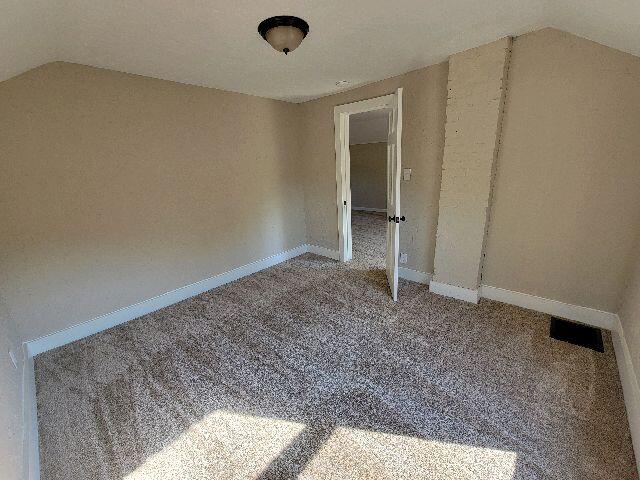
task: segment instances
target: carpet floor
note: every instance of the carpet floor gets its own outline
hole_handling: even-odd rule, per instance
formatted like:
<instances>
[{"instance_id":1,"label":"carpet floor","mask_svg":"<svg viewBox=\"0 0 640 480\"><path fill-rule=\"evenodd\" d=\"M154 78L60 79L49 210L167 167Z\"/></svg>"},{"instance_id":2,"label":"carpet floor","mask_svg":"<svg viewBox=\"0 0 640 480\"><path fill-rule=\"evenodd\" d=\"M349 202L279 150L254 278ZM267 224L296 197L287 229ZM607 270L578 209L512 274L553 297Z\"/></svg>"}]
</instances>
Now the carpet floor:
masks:
<instances>
[{"instance_id":1,"label":"carpet floor","mask_svg":"<svg viewBox=\"0 0 640 480\"><path fill-rule=\"evenodd\" d=\"M473 305L431 294L425 286L401 280L398 303L390 300L383 271L385 217L353 214L354 261L346 264L307 254L96 335L36 357L36 377L42 479L326 479L624 479L638 479L611 337L606 333L604 354L548 338L549 319L546 315L491 301Z\"/></svg>"}]
</instances>

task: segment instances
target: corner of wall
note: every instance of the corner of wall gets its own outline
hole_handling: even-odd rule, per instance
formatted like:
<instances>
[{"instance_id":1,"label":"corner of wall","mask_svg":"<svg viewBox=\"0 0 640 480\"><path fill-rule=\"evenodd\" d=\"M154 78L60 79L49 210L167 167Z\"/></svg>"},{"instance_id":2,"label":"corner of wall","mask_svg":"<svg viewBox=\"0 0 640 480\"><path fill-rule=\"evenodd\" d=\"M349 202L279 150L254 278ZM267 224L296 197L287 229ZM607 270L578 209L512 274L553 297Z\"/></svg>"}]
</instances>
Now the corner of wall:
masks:
<instances>
[{"instance_id":1,"label":"corner of wall","mask_svg":"<svg viewBox=\"0 0 640 480\"><path fill-rule=\"evenodd\" d=\"M477 281L478 285L482 285L482 270L483 270L490 225L493 200L495 189L495 183L500 157L502 141L502 133L509 89L509 73L514 37L506 37L507 41L507 48L502 79L502 87L499 111L498 124L496 134L493 164L491 168L489 194L488 202L485 212L485 228L482 242L480 262Z\"/></svg>"},{"instance_id":2,"label":"corner of wall","mask_svg":"<svg viewBox=\"0 0 640 480\"><path fill-rule=\"evenodd\" d=\"M615 354L619 372L621 384L623 392L630 432L638 470L640 473L640 381L636 373L629 348L620 319L618 319L618 326L617 330L612 332Z\"/></svg>"},{"instance_id":3,"label":"corner of wall","mask_svg":"<svg viewBox=\"0 0 640 480\"><path fill-rule=\"evenodd\" d=\"M29 350L27 343L23 343L23 348L21 377L22 381L22 457L23 464L22 467L24 480L38 480L40 477L37 415L36 394L34 360L33 356Z\"/></svg>"},{"instance_id":4,"label":"corner of wall","mask_svg":"<svg viewBox=\"0 0 640 480\"><path fill-rule=\"evenodd\" d=\"M24 431L23 412L24 396L22 391L23 385L22 377L24 363L19 341L19 333L9 309L5 304L4 299L0 297L0 420L0 429L2 433L0 440L0 478L21 478L21 467L24 459L22 438Z\"/></svg>"},{"instance_id":5,"label":"corner of wall","mask_svg":"<svg viewBox=\"0 0 640 480\"><path fill-rule=\"evenodd\" d=\"M496 160L499 150L502 118L505 102L506 83L512 42L512 37L506 37L495 42L453 55L450 59L448 85L449 93L446 110L445 141L434 266L434 285L441 284L477 292L480 285L480 279Z\"/></svg>"},{"instance_id":6,"label":"corner of wall","mask_svg":"<svg viewBox=\"0 0 640 480\"><path fill-rule=\"evenodd\" d=\"M297 124L297 130L296 134L299 163L298 175L302 185L303 201L302 207L304 218L304 236L303 243L308 244L313 243L310 237L310 232L309 223L310 219L309 208L309 194L308 190L309 186L308 172L307 165L308 153L306 149L307 143L305 140L307 137L308 128L306 120L307 110L305 103L298 103L296 107L298 119Z\"/></svg>"}]
</instances>

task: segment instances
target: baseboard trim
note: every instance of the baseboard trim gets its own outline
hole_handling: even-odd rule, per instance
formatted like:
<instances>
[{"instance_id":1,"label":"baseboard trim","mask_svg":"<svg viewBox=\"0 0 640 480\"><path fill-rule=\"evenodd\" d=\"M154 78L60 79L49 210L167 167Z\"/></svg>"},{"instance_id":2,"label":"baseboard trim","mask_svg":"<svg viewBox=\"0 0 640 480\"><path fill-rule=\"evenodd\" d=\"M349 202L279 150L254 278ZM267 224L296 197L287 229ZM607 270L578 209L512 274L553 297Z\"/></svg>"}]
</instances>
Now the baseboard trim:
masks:
<instances>
[{"instance_id":1,"label":"baseboard trim","mask_svg":"<svg viewBox=\"0 0 640 480\"><path fill-rule=\"evenodd\" d=\"M618 323L617 315L613 313L571 304L523 293L486 285L482 285L480 296L484 298L514 305L540 312L583 323L600 328L614 331L617 327Z\"/></svg>"},{"instance_id":2,"label":"baseboard trim","mask_svg":"<svg viewBox=\"0 0 640 480\"><path fill-rule=\"evenodd\" d=\"M340 255L339 251L315 245L305 245L307 252L312 253L330 258L336 260L340 260Z\"/></svg>"},{"instance_id":3,"label":"baseboard trim","mask_svg":"<svg viewBox=\"0 0 640 480\"><path fill-rule=\"evenodd\" d=\"M23 477L28 480L40 480L39 449L36 395L34 361L33 357L29 355L26 345L23 345L22 382L22 402L23 406L22 415L22 423L23 427L22 438L23 464Z\"/></svg>"},{"instance_id":4,"label":"baseboard trim","mask_svg":"<svg viewBox=\"0 0 640 480\"><path fill-rule=\"evenodd\" d=\"M429 284L429 288L432 293L457 299L472 303L477 304L479 300L479 291L439 282L431 280Z\"/></svg>"},{"instance_id":5,"label":"baseboard trim","mask_svg":"<svg viewBox=\"0 0 640 480\"><path fill-rule=\"evenodd\" d=\"M354 207L352 206L351 210L358 211L370 212L381 213L386 213L387 209L374 208L366 207Z\"/></svg>"},{"instance_id":6,"label":"baseboard trim","mask_svg":"<svg viewBox=\"0 0 640 480\"><path fill-rule=\"evenodd\" d=\"M310 252L336 259L339 255L338 252L325 248L304 244L297 247L265 258L212 277L179 288L101 316L30 341L26 342L29 356L34 356L47 351L81 339L168 306L251 274L278 264L305 253Z\"/></svg>"},{"instance_id":7,"label":"baseboard trim","mask_svg":"<svg viewBox=\"0 0 640 480\"><path fill-rule=\"evenodd\" d=\"M626 341L622 326L618 317L616 315L616 328L612 332L613 343L622 387L629 425L638 471L640 473L640 387L631 358L630 350Z\"/></svg>"},{"instance_id":8,"label":"baseboard trim","mask_svg":"<svg viewBox=\"0 0 640 480\"><path fill-rule=\"evenodd\" d=\"M423 284L429 284L431 280L432 276L431 274L407 268L403 267L399 267L398 271L399 277L407 280Z\"/></svg>"}]
</instances>

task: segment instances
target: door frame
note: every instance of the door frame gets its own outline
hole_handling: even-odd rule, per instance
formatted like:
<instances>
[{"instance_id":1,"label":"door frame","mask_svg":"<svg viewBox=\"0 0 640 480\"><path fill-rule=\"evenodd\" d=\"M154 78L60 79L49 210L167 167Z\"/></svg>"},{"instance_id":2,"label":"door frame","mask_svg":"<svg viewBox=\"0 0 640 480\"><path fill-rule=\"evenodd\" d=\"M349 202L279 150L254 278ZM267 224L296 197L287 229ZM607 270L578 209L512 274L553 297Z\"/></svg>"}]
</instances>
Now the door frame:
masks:
<instances>
[{"instance_id":1,"label":"door frame","mask_svg":"<svg viewBox=\"0 0 640 480\"><path fill-rule=\"evenodd\" d=\"M337 207L338 213L339 258L343 263L352 259L351 203L349 139L349 116L355 114L371 111L393 108L395 98L402 95L402 88L398 88L396 92L382 96L346 104L339 105L334 107L335 148L336 158ZM387 178L391 173L392 172L387 171ZM402 115L401 109L398 116ZM401 118L397 121L402 122ZM387 179L387 187L389 183Z\"/></svg>"}]
</instances>

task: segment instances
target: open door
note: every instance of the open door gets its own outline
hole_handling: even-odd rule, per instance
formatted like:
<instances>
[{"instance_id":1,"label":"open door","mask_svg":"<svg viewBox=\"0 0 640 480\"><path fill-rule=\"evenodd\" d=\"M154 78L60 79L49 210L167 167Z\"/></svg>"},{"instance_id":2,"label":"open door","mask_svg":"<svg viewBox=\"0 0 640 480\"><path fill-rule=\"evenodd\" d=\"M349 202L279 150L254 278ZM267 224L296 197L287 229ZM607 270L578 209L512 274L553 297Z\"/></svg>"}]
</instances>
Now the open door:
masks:
<instances>
[{"instance_id":1,"label":"open door","mask_svg":"<svg viewBox=\"0 0 640 480\"><path fill-rule=\"evenodd\" d=\"M394 96L389 117L389 128L387 148L387 214L388 222L387 235L386 268L387 277L393 300L397 302L398 294L398 272L399 250L399 224L401 220L400 209L401 150L402 118L402 88L398 88Z\"/></svg>"},{"instance_id":2,"label":"open door","mask_svg":"<svg viewBox=\"0 0 640 480\"><path fill-rule=\"evenodd\" d=\"M337 201L339 260L345 262L352 260L351 203L349 135L349 115L378 110L389 111L389 118L387 160L387 216L389 220L387 231L386 267L388 281L393 299L397 301L398 292L399 224L405 218L400 216L401 141L402 127L402 88L398 88L395 93L383 96L347 104L335 106L334 111Z\"/></svg>"}]
</instances>

